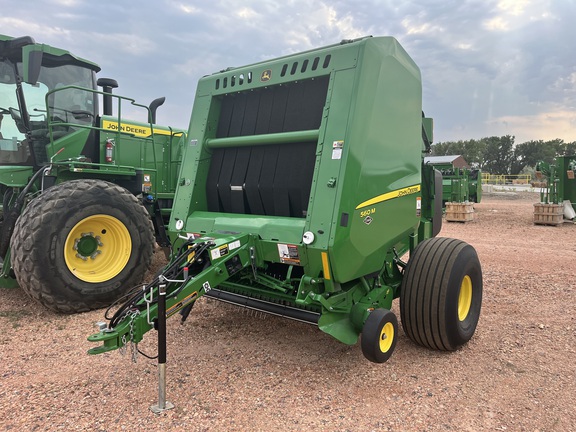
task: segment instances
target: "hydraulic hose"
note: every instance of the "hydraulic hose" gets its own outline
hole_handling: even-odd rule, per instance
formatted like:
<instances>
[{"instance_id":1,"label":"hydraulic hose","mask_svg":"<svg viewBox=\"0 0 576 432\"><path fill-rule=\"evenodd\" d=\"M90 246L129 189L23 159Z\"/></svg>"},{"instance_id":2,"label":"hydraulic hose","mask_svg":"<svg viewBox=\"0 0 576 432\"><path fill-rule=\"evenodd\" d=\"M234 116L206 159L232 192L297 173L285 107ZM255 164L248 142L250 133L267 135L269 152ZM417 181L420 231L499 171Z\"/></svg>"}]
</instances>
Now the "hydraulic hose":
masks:
<instances>
[{"instance_id":1,"label":"hydraulic hose","mask_svg":"<svg viewBox=\"0 0 576 432\"><path fill-rule=\"evenodd\" d=\"M164 279L171 280L176 280L184 271L184 267L194 264L201 257L205 254L206 250L210 247L211 243L194 243L189 239L179 248L176 257L149 283L127 294L128 300L115 312L111 318L108 318L108 313L118 302L109 307L105 315L109 321L109 328L114 328L119 324L130 311L141 310L145 308L144 296L148 293L151 288L158 287L162 280L161 275ZM182 282L178 288L167 294L166 299L172 298L178 295L191 276L188 276L188 278ZM158 300L158 296L156 293L156 297L146 301L155 304ZM188 257L193 253L195 255L191 258Z\"/></svg>"}]
</instances>

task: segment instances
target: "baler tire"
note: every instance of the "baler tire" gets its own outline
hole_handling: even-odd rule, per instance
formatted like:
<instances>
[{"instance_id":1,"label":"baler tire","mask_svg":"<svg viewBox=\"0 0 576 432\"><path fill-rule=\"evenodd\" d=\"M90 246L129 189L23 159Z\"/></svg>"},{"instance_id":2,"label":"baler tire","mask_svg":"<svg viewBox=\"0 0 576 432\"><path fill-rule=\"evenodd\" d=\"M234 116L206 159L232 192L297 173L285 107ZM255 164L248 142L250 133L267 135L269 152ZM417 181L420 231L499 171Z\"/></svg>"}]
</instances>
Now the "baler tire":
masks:
<instances>
[{"instance_id":1,"label":"baler tire","mask_svg":"<svg viewBox=\"0 0 576 432\"><path fill-rule=\"evenodd\" d=\"M471 245L456 239L435 237L424 241L417 246L408 262L401 286L400 297L400 309L402 326L406 335L413 341L422 346L437 350L454 351L471 339L476 329L480 315L483 288L481 267L476 251Z\"/></svg>"},{"instance_id":2,"label":"baler tire","mask_svg":"<svg viewBox=\"0 0 576 432\"><path fill-rule=\"evenodd\" d=\"M154 237L148 213L135 196L120 186L101 180L84 179L64 182L50 188L30 202L17 220L11 246L12 264L18 283L29 296L46 307L60 313L75 313L108 306L142 281L151 261L154 247Z\"/></svg>"},{"instance_id":3,"label":"baler tire","mask_svg":"<svg viewBox=\"0 0 576 432\"><path fill-rule=\"evenodd\" d=\"M376 363L384 363L391 357L396 345L398 330L398 321L396 315L388 309L375 309L369 315L364 324L361 336L361 346L363 354L369 361Z\"/></svg>"}]
</instances>

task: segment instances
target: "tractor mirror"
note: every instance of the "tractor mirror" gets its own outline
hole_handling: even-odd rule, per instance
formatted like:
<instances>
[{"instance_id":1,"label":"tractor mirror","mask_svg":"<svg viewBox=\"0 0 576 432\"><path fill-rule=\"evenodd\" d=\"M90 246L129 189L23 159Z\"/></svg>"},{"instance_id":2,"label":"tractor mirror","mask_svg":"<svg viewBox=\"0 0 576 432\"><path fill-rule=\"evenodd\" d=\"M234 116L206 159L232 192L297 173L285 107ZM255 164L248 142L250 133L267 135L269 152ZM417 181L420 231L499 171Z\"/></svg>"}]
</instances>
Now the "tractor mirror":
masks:
<instances>
[{"instance_id":1,"label":"tractor mirror","mask_svg":"<svg viewBox=\"0 0 576 432\"><path fill-rule=\"evenodd\" d=\"M428 140L431 144L433 141L433 119L428 117L423 117L422 119L423 131L428 139Z\"/></svg>"},{"instance_id":2,"label":"tractor mirror","mask_svg":"<svg viewBox=\"0 0 576 432\"><path fill-rule=\"evenodd\" d=\"M33 46L27 46L23 48L23 61L24 81L31 85L35 85L38 81L41 69L43 56L43 51L37 49Z\"/></svg>"}]
</instances>

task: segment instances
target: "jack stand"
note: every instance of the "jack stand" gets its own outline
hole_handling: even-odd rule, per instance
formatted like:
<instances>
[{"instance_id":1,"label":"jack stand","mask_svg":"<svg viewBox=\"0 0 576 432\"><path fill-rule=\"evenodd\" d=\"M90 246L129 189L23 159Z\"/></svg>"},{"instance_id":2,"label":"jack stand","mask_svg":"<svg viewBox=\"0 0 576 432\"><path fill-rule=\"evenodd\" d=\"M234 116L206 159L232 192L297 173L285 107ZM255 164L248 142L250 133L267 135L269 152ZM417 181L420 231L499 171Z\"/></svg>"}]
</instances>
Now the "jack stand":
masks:
<instances>
[{"instance_id":1,"label":"jack stand","mask_svg":"<svg viewBox=\"0 0 576 432\"><path fill-rule=\"evenodd\" d=\"M167 349L166 344L166 284L159 284L158 311L157 323L158 339L158 392L158 404L150 407L151 411L157 414L170 409L174 408L174 405L166 400L166 353Z\"/></svg>"}]
</instances>

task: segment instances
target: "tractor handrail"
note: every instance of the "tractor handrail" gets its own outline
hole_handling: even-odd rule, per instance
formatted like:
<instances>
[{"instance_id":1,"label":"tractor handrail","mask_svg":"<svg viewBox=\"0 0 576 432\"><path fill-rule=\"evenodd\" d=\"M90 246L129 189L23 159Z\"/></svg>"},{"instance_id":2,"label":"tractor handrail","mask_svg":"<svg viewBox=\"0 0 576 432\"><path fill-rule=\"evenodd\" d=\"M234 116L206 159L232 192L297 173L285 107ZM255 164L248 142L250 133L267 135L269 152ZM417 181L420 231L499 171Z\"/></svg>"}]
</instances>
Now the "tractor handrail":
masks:
<instances>
[{"instance_id":1,"label":"tractor handrail","mask_svg":"<svg viewBox=\"0 0 576 432\"><path fill-rule=\"evenodd\" d=\"M47 117L47 124L50 137L50 144L52 147L52 153L55 154L55 144L54 127L59 126L73 126L80 129L96 130L109 133L115 133L119 142L122 135L127 136L134 136L131 133L123 131L121 127L122 123L122 101L129 102L131 106L142 108L146 111L146 118L150 120L150 107L137 103L134 99L119 95L112 94L84 87L72 85L68 85L51 90L46 93L45 97ZM90 124L83 124L79 122L57 121L51 121L50 110L56 109L49 102L49 98L55 93L72 89L81 90L89 93L109 96L118 100L116 120L117 127L115 131L100 127L93 122ZM153 142L154 136L154 123L144 121L143 124L147 123L150 130L150 136L144 138L144 141L148 143ZM154 163L157 164L156 155L153 151ZM98 112L93 114L98 117Z\"/></svg>"}]
</instances>

